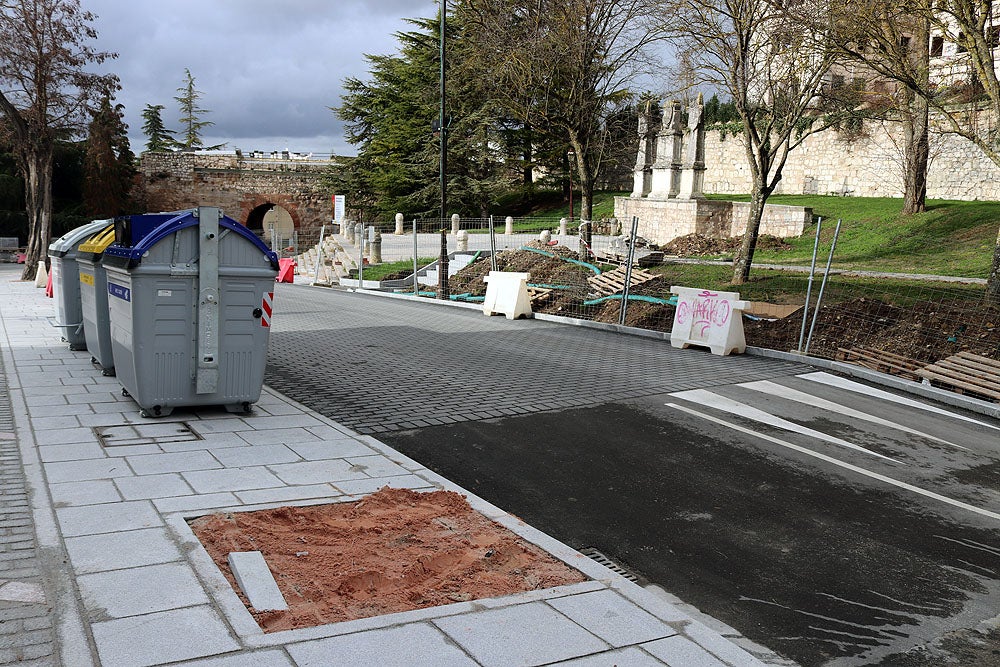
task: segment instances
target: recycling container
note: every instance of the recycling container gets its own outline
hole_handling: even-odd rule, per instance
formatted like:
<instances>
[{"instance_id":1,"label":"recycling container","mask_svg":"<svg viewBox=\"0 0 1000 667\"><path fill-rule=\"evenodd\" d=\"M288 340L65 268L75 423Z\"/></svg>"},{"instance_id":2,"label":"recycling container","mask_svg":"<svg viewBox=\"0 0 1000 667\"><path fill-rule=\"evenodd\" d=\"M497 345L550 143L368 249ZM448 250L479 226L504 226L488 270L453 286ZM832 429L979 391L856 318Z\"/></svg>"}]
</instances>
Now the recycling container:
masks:
<instances>
[{"instance_id":1,"label":"recycling container","mask_svg":"<svg viewBox=\"0 0 1000 667\"><path fill-rule=\"evenodd\" d=\"M78 265L83 323L87 349L92 353L92 362L101 366L104 375L110 376L115 374L113 356L111 348L110 321L108 309L107 274L101 262L104 251L114 240L115 226L111 224L80 244L76 260Z\"/></svg>"},{"instance_id":2,"label":"recycling container","mask_svg":"<svg viewBox=\"0 0 1000 667\"><path fill-rule=\"evenodd\" d=\"M76 260L80 243L111 223L111 220L96 220L71 231L51 243L48 250L51 267L51 275L56 311L54 326L63 329L63 337L69 344L71 350L87 350L83 324L78 266Z\"/></svg>"},{"instance_id":3,"label":"recycling container","mask_svg":"<svg viewBox=\"0 0 1000 667\"><path fill-rule=\"evenodd\" d=\"M115 242L105 250L102 261L107 277L112 354L116 373L125 393L135 399L145 416L163 416L182 406L222 405L232 412L248 412L259 398L264 376L274 286L279 259L253 232L211 206L178 213L132 216L115 220Z\"/></svg>"}]
</instances>

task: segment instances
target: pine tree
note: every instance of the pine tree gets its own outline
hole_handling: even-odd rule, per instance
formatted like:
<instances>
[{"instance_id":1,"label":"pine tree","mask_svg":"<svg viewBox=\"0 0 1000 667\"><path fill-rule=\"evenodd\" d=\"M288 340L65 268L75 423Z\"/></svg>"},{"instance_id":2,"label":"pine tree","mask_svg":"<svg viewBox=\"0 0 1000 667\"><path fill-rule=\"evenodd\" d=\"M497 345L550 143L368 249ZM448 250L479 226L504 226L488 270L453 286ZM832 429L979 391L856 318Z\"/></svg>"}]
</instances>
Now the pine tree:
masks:
<instances>
[{"instance_id":1,"label":"pine tree","mask_svg":"<svg viewBox=\"0 0 1000 667\"><path fill-rule=\"evenodd\" d=\"M347 194L352 208L361 206L374 214L388 216L400 211L408 217L437 214L439 207L439 142L434 125L439 115L439 21L435 19L410 19L415 30L397 33L398 55L367 55L370 70L368 80L352 77L345 80L342 104L334 110L347 126L347 141L358 147L358 157L338 166L329 182L338 194ZM484 107L481 93L470 83L454 77L448 79L448 191L449 211L469 215L485 215L500 193L510 188L519 173L509 167L497 113ZM458 26L448 27L451 53L459 60L462 47Z\"/></svg>"},{"instance_id":2,"label":"pine tree","mask_svg":"<svg viewBox=\"0 0 1000 667\"><path fill-rule=\"evenodd\" d=\"M123 119L123 107L119 104L112 105L111 95L105 95L90 124L84 166L84 204L88 213L96 217L110 217L128 212L132 181L135 173L134 158L127 136L127 126Z\"/></svg>"},{"instance_id":3,"label":"pine tree","mask_svg":"<svg viewBox=\"0 0 1000 667\"><path fill-rule=\"evenodd\" d=\"M160 152L172 150L177 143L173 136L175 132L166 128L161 117L161 113L165 106L147 104L142 113L144 121L142 130L147 138L146 151Z\"/></svg>"},{"instance_id":4,"label":"pine tree","mask_svg":"<svg viewBox=\"0 0 1000 667\"><path fill-rule=\"evenodd\" d=\"M176 142L177 147L185 151L204 150L215 150L225 145L204 146L201 136L201 131L214 125L213 121L202 120L201 116L210 112L199 107L198 101L203 93L195 88L195 80L189 69L185 67L185 84L176 90L181 94L173 98L180 104L182 131L182 140Z\"/></svg>"}]
</instances>

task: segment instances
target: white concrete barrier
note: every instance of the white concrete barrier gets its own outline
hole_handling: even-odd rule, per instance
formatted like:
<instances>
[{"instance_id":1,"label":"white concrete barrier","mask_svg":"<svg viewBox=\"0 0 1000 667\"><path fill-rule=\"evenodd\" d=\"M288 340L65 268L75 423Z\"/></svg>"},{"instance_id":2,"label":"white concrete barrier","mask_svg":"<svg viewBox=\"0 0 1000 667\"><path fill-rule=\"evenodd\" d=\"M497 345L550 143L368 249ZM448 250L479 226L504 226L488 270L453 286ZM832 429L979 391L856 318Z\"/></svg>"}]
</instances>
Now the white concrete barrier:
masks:
<instances>
[{"instance_id":1,"label":"white concrete barrier","mask_svg":"<svg viewBox=\"0 0 1000 667\"><path fill-rule=\"evenodd\" d=\"M504 314L511 320L521 317L531 317L532 313L526 282L530 277L529 273L491 271L483 280L487 283L487 290L483 306L484 315Z\"/></svg>"},{"instance_id":2,"label":"white concrete barrier","mask_svg":"<svg viewBox=\"0 0 1000 667\"><path fill-rule=\"evenodd\" d=\"M739 293L731 292L715 292L702 289L671 286L671 292L678 296L671 336L672 347L683 348L693 345L708 347L713 354L726 355L733 353L743 353L746 348L742 319L742 311L750 307L750 302L739 300Z\"/></svg>"}]
</instances>

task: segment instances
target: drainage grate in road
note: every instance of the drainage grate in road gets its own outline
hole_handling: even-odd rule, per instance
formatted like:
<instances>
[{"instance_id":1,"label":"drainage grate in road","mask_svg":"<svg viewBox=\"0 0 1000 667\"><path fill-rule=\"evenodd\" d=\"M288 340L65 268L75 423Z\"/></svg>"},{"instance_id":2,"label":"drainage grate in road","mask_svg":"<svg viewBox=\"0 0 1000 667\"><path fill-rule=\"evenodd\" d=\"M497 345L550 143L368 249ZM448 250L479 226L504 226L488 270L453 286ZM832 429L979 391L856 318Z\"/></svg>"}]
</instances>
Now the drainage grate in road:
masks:
<instances>
[{"instance_id":1,"label":"drainage grate in road","mask_svg":"<svg viewBox=\"0 0 1000 667\"><path fill-rule=\"evenodd\" d=\"M614 572L633 582L641 584L640 577L623 566L617 563L595 548L589 547L580 550L581 553Z\"/></svg>"}]
</instances>

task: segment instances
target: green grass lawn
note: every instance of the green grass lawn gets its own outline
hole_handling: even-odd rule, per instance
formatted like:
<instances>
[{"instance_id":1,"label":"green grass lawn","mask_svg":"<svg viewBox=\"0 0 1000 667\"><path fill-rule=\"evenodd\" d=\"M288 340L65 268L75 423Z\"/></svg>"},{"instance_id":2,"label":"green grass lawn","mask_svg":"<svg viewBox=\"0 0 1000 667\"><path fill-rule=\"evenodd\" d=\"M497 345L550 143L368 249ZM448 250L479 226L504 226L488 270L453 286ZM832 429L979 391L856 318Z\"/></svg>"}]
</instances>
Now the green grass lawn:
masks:
<instances>
[{"instance_id":1,"label":"green grass lawn","mask_svg":"<svg viewBox=\"0 0 1000 667\"><path fill-rule=\"evenodd\" d=\"M364 280L369 281L381 280L388 276L401 272L412 275L413 269L413 262L411 258L399 261L365 266L363 272ZM437 257L420 257L418 260L418 267L422 267L436 261ZM356 280L356 270L352 270L351 273Z\"/></svg>"},{"instance_id":2,"label":"green grass lawn","mask_svg":"<svg viewBox=\"0 0 1000 667\"><path fill-rule=\"evenodd\" d=\"M630 192L599 191L594 193L593 214L594 221L613 217L614 213L614 196L628 196ZM560 206L538 210L518 220L524 220L524 224L530 225L532 220L543 221L547 222L553 219L558 219L564 217L569 218L569 208L568 202ZM574 196L574 220L579 223L581 212L579 196Z\"/></svg>"},{"instance_id":3,"label":"green grass lawn","mask_svg":"<svg viewBox=\"0 0 1000 667\"><path fill-rule=\"evenodd\" d=\"M1000 222L1000 202L977 202L942 200L929 200L926 213L909 216L899 215L902 200L891 198L867 198L796 195L771 196L769 203L811 207L815 215L823 218L818 262L825 262L838 219L843 220L834 257L834 267L893 272L903 272L985 278L991 262ZM762 250L755 254L755 262L808 265L812 253L816 228L814 224L807 226L800 238L787 240L794 246L784 251ZM733 196L726 199L747 201L749 196Z\"/></svg>"},{"instance_id":4,"label":"green grass lawn","mask_svg":"<svg viewBox=\"0 0 1000 667\"><path fill-rule=\"evenodd\" d=\"M1000 202L928 200L926 213L909 216L900 215L902 200L895 198L873 198L806 195L774 195L767 203L809 207L823 220L817 261L821 266L825 263L838 218L842 221L833 263L835 268L985 278L991 262L1000 222ZM817 226L809 223L800 237L786 240L793 247L783 250L759 249L755 255L755 262L797 265L809 265ZM568 217L568 207L565 203L559 206L539 208L529 216L517 219L516 232L527 232L550 226L561 217ZM627 196L629 192L595 192L593 218L597 220L614 216L614 196ZM749 195L712 195L712 199L748 201ZM574 206L575 218L579 219L579 201Z\"/></svg>"}]
</instances>

